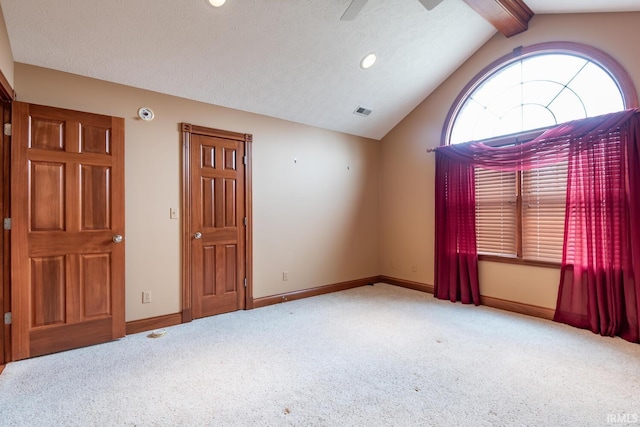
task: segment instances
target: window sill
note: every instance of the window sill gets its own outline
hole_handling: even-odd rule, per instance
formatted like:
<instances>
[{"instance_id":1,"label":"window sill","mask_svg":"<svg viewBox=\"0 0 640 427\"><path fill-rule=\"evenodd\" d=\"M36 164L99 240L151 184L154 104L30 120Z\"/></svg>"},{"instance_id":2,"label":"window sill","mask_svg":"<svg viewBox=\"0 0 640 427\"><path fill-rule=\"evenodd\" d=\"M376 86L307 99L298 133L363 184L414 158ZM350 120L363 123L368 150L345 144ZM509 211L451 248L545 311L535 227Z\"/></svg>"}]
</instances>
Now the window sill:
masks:
<instances>
[{"instance_id":1,"label":"window sill","mask_svg":"<svg viewBox=\"0 0 640 427\"><path fill-rule=\"evenodd\" d=\"M520 258L516 258L493 255L487 255L479 254L478 257L479 261L488 261L492 262L513 264L549 268L561 268L561 263L551 262L545 261L525 260Z\"/></svg>"}]
</instances>

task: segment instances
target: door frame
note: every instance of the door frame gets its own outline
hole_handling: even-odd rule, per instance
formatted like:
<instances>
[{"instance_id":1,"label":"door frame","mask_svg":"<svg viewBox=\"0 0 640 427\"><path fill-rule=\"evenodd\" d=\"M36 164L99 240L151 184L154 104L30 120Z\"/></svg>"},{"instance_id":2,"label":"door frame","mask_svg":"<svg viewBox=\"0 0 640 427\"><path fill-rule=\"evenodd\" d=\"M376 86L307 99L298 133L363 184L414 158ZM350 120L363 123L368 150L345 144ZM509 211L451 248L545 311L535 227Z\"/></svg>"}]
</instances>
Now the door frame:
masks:
<instances>
[{"instance_id":1,"label":"door frame","mask_svg":"<svg viewBox=\"0 0 640 427\"><path fill-rule=\"evenodd\" d=\"M10 231L2 229L2 236L0 244L0 262L2 262L2 272L0 276L0 365L0 374L5 364L11 361L11 325L4 324L4 313L11 312L10 275L11 268L10 263ZM10 217L10 146L10 136L5 135L3 128L0 149L0 174L2 181L0 185L0 213L4 219ZM2 129L5 123L11 123L11 103L17 95L0 69L0 103L2 103Z\"/></svg>"},{"instance_id":2,"label":"door frame","mask_svg":"<svg viewBox=\"0 0 640 427\"><path fill-rule=\"evenodd\" d=\"M2 273L0 276L0 307L1 311L0 344L0 366L5 364L12 360L11 355L11 325L4 324L4 313L11 312L11 291L10 282L11 275L10 252L11 243L10 231L3 228L0 246L0 259L2 263ZM4 218L10 218L10 152L11 148L10 141L10 136L4 135L3 131L0 153L0 174L2 177L2 182L0 190L0 215ZM11 123L11 103L2 101L2 123Z\"/></svg>"},{"instance_id":3,"label":"door frame","mask_svg":"<svg viewBox=\"0 0 640 427\"><path fill-rule=\"evenodd\" d=\"M246 159L244 167L245 214L247 221L245 228L245 270L247 282L245 289L245 310L253 309L253 264L252 260L253 248L252 215L252 194L251 163L252 134L248 134L198 126L187 123L181 123L182 147L182 260L181 264L182 292L182 323L193 321L193 299L191 270L192 254L191 242L192 238L192 231L191 220L192 216L191 159L191 134L197 134L244 142L245 151L243 155Z\"/></svg>"}]
</instances>

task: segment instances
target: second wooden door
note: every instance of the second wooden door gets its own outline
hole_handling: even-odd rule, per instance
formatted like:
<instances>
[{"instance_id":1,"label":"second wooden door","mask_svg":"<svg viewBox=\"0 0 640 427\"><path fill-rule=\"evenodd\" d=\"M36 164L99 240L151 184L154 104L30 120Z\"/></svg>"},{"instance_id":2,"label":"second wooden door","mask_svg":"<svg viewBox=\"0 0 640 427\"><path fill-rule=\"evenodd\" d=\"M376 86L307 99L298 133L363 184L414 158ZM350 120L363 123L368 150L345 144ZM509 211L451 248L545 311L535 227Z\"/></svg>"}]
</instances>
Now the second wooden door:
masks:
<instances>
[{"instance_id":1,"label":"second wooden door","mask_svg":"<svg viewBox=\"0 0 640 427\"><path fill-rule=\"evenodd\" d=\"M185 293L187 300L185 306L191 305L191 315L184 319L204 317L245 308L246 262L246 228L247 222L245 176L246 146L249 135L233 133L189 125L182 125L185 144L186 168L187 191L185 241L189 261L185 266L188 270L186 277L190 291Z\"/></svg>"}]
</instances>

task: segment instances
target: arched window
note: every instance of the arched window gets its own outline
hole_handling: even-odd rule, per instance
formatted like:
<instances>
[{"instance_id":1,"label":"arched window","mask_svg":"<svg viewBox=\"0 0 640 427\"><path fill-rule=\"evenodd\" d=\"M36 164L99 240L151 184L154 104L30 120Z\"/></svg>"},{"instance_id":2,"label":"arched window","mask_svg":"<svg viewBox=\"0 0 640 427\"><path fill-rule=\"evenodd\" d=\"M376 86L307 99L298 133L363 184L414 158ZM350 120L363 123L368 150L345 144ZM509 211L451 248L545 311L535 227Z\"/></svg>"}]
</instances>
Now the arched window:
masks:
<instances>
[{"instance_id":1,"label":"arched window","mask_svg":"<svg viewBox=\"0 0 640 427\"><path fill-rule=\"evenodd\" d=\"M630 78L624 69L610 56L596 49L576 43L546 43L516 50L511 54L497 60L482 71L463 89L450 110L443 131L442 145L484 140L491 145L500 146L525 142L540 133L542 129L551 127L564 122L637 107L637 96ZM562 255L567 164L560 164L525 172L505 172L476 169L476 227L479 254L489 259L539 263L559 263Z\"/></svg>"}]
</instances>

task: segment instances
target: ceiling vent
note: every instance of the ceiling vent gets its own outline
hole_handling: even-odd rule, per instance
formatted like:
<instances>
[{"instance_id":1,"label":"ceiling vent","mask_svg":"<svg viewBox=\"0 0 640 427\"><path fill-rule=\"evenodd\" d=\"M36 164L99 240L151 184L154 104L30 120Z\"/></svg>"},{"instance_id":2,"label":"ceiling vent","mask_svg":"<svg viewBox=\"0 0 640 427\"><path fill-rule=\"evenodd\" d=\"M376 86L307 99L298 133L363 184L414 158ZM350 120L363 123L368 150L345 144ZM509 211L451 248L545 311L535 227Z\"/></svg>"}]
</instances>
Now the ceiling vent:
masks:
<instances>
[{"instance_id":1,"label":"ceiling vent","mask_svg":"<svg viewBox=\"0 0 640 427\"><path fill-rule=\"evenodd\" d=\"M354 114L362 116L368 116L371 114L372 110L359 106L354 112Z\"/></svg>"}]
</instances>

